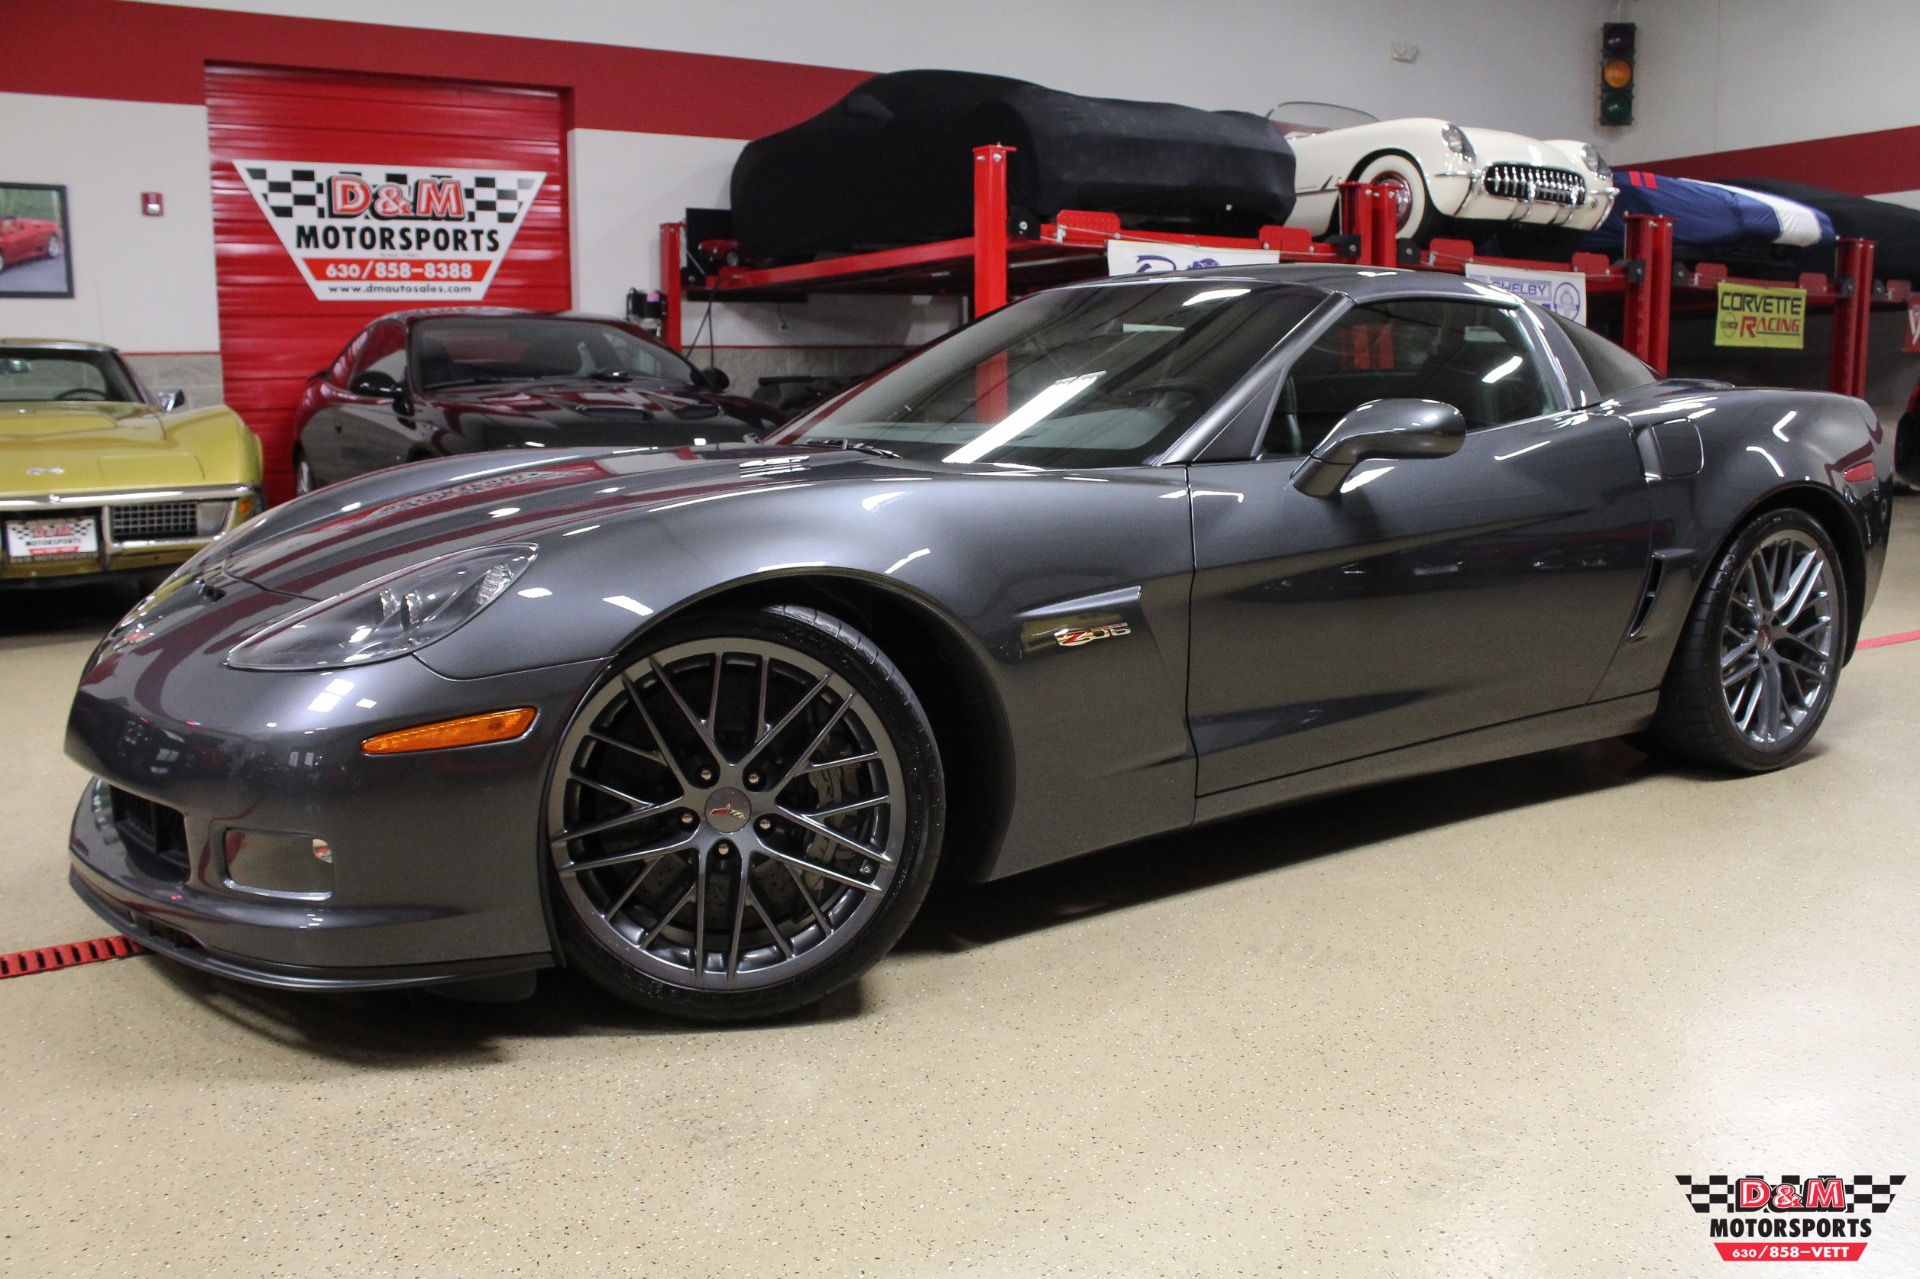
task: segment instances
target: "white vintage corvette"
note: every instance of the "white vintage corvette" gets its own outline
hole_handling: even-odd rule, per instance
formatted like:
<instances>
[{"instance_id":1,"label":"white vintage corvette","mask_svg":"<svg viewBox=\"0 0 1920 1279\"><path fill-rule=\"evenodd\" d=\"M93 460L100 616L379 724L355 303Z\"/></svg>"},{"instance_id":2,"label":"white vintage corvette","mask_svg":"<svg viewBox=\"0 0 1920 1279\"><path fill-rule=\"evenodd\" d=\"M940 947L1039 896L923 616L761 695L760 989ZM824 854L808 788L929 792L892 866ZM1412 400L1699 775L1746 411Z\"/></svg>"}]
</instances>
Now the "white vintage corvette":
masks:
<instances>
[{"instance_id":1,"label":"white vintage corvette","mask_svg":"<svg viewBox=\"0 0 1920 1279\"><path fill-rule=\"evenodd\" d=\"M1573 140L1543 141L1499 130L1464 127L1438 118L1401 118L1321 131L1301 130L1287 133L1297 157L1297 203L1288 223L1322 235L1338 231L1338 184L1354 179L1388 187L1397 203L1400 235L1422 243L1446 228L1478 238L1503 223L1522 234L1508 238L1543 246L1573 239L1604 221L1616 197L1610 168L1593 145ZM1469 228L1447 228L1448 221L1475 224Z\"/></svg>"}]
</instances>

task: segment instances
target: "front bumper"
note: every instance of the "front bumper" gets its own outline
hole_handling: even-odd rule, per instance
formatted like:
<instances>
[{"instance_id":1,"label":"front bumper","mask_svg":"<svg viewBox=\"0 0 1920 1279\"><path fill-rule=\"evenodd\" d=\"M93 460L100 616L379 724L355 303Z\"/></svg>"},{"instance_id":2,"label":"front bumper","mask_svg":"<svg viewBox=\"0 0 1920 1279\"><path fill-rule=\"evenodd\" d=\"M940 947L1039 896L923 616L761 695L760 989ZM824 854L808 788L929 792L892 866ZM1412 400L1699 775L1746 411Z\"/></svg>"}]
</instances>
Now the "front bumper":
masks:
<instances>
[{"instance_id":1,"label":"front bumper","mask_svg":"<svg viewBox=\"0 0 1920 1279\"><path fill-rule=\"evenodd\" d=\"M1545 199L1527 200L1490 192L1487 188L1488 168L1476 167L1470 170L1453 170L1428 176L1429 193L1436 209L1444 215L1464 221L1515 222L1526 225L1557 226L1590 231L1604 222L1617 195L1613 187L1590 187L1581 202L1567 205Z\"/></svg>"},{"instance_id":2,"label":"front bumper","mask_svg":"<svg viewBox=\"0 0 1920 1279\"><path fill-rule=\"evenodd\" d=\"M466 980L549 965L555 952L545 901L541 817L548 759L599 664L580 663L471 680L447 679L410 657L345 671L273 673L232 670L222 660L233 639L301 601L252 588L231 588L218 604L184 611L145 642L107 656L83 678L68 726L67 753L94 774L75 815L70 839L71 881L80 896L115 927L165 955L228 976L290 989L363 989ZM235 884L226 867L226 833L235 831L294 833L326 840L333 850L333 889L320 895L276 894ZM534 706L540 713L528 735L509 743L372 757L359 749L365 738L398 727L513 706ZM107 798L109 786L181 814L179 858L163 861L123 840Z\"/></svg>"},{"instance_id":3,"label":"front bumper","mask_svg":"<svg viewBox=\"0 0 1920 1279\"><path fill-rule=\"evenodd\" d=\"M0 585L111 580L168 570L192 557L225 532L247 521L262 508L257 485L219 485L126 491L122 490L0 498L0 521L60 515L94 520L98 548L90 553L31 559L13 556L0 538ZM175 527L169 517L179 508L190 510L203 504L226 505L219 528L203 535L195 528Z\"/></svg>"}]
</instances>

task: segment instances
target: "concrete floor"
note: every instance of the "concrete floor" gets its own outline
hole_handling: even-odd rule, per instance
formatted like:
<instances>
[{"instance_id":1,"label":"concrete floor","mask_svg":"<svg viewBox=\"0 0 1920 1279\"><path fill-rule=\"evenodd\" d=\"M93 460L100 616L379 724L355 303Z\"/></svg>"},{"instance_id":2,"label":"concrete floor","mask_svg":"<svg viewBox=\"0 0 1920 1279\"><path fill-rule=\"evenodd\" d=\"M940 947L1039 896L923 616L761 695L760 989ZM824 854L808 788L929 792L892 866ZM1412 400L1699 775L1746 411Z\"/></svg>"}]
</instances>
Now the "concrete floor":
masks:
<instances>
[{"instance_id":1,"label":"concrete floor","mask_svg":"<svg viewBox=\"0 0 1920 1279\"><path fill-rule=\"evenodd\" d=\"M1385 787L1095 857L993 886L940 890L903 948L830 1008L774 1026L715 1031L649 1021L557 972L530 1004L482 1008L417 996L295 998L204 978L148 956L0 983L0 1273L226 1275L1248 1275L1523 1276L1710 1275L1722 1267L1674 1174L1919 1173L1920 843L1913 821L1913 747L1920 734L1920 642L1861 652L1812 756L1786 773L1739 781L1665 771L1612 742ZM42 598L0 606L0 736L13 754L0 804L0 952L95 936L105 929L64 887L64 831L83 776L58 753L71 681L114 602ZM1920 628L1920 498L1906 498L1870 636ZM1850 1275L1920 1274L1920 1182L1910 1182Z\"/></svg>"}]
</instances>

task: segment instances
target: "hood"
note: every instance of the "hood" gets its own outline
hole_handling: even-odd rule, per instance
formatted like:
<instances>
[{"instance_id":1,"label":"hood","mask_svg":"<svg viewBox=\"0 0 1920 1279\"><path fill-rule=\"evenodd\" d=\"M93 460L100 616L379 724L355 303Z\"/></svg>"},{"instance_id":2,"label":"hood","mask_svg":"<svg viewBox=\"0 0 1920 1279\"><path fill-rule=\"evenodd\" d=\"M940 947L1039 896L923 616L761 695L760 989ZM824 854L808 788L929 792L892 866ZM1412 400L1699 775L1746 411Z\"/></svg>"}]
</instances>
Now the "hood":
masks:
<instances>
[{"instance_id":1,"label":"hood","mask_svg":"<svg viewBox=\"0 0 1920 1279\"><path fill-rule=\"evenodd\" d=\"M681 507L830 482L855 482L893 474L932 475L944 468L816 446L721 445L702 448L557 451L551 454L448 458L384 471L318 491L274 509L217 546L216 558L225 574L285 594L320 600L426 559L472 547L514 543L541 545L619 521L643 521Z\"/></svg>"},{"instance_id":2,"label":"hood","mask_svg":"<svg viewBox=\"0 0 1920 1279\"><path fill-rule=\"evenodd\" d=\"M428 396L455 426L477 437L487 449L533 443L543 447L604 446L642 446L665 447L739 441L777 425L783 417L769 406L751 400L723 396L673 383L573 382L459 389Z\"/></svg>"},{"instance_id":3,"label":"hood","mask_svg":"<svg viewBox=\"0 0 1920 1279\"><path fill-rule=\"evenodd\" d=\"M177 439L161 416L145 405L89 402L73 403L0 403L0 495L36 496L110 488L198 484L206 478L194 453Z\"/></svg>"},{"instance_id":4,"label":"hood","mask_svg":"<svg viewBox=\"0 0 1920 1279\"><path fill-rule=\"evenodd\" d=\"M1498 163L1514 163L1566 169L1590 178L1592 174L1578 153L1570 151L1563 145L1505 131L1469 126L1460 126L1476 154L1476 165L1483 166Z\"/></svg>"}]
</instances>

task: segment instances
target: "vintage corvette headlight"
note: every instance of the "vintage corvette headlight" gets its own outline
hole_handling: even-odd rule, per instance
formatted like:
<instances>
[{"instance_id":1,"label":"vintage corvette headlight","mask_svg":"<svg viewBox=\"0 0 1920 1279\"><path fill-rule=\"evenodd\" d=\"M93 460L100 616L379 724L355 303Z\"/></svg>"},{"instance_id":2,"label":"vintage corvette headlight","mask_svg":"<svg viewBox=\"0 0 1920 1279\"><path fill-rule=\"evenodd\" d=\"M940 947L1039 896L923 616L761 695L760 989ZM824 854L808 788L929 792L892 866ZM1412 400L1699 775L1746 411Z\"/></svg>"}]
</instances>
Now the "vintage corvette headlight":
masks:
<instances>
[{"instance_id":1,"label":"vintage corvette headlight","mask_svg":"<svg viewBox=\"0 0 1920 1279\"><path fill-rule=\"evenodd\" d=\"M252 670L316 670L358 665L411 653L452 633L504 593L535 559L534 546L507 545L458 552L404 569L323 601L273 625L237 645L227 656L228 666Z\"/></svg>"},{"instance_id":2,"label":"vintage corvette headlight","mask_svg":"<svg viewBox=\"0 0 1920 1279\"><path fill-rule=\"evenodd\" d=\"M1453 123L1447 123L1441 131L1442 139L1450 151L1458 156L1466 163L1470 165L1476 162L1477 154L1461 127Z\"/></svg>"},{"instance_id":3,"label":"vintage corvette headlight","mask_svg":"<svg viewBox=\"0 0 1920 1279\"><path fill-rule=\"evenodd\" d=\"M1611 181L1612 170L1596 147L1590 144L1583 144L1580 149L1581 158L1589 170L1604 181Z\"/></svg>"}]
</instances>

